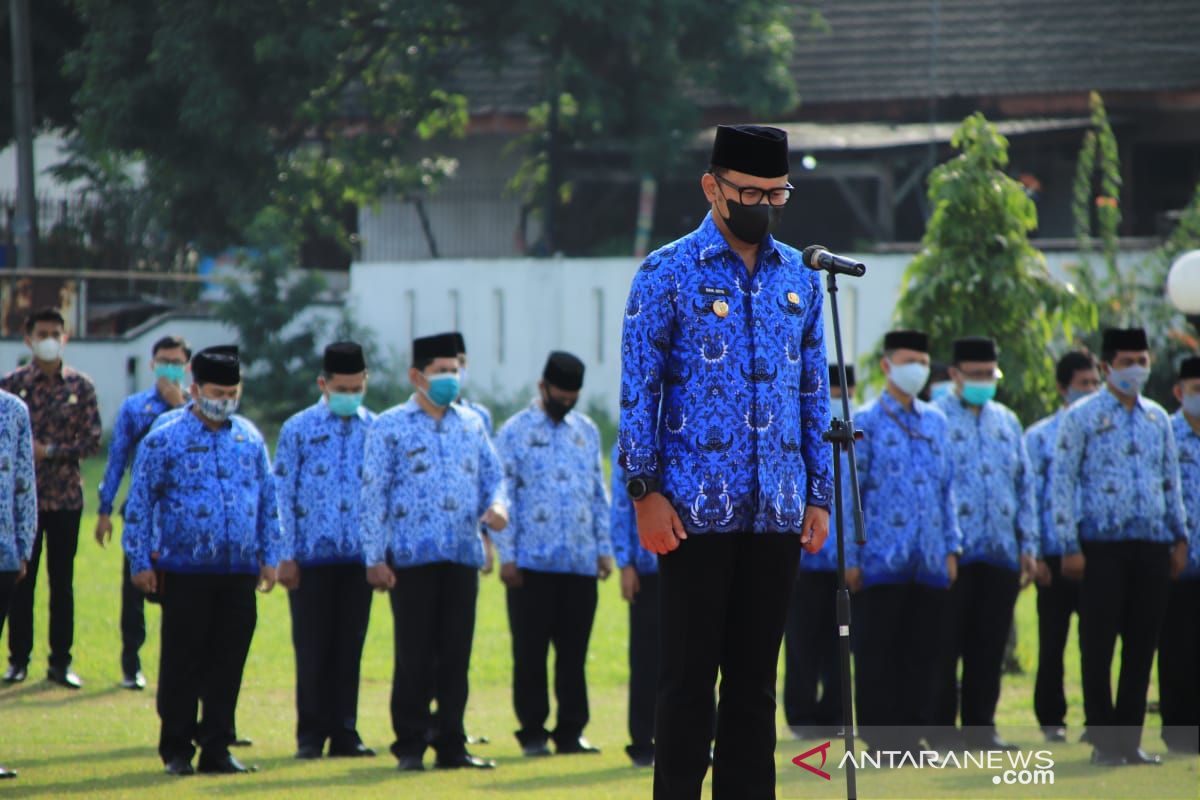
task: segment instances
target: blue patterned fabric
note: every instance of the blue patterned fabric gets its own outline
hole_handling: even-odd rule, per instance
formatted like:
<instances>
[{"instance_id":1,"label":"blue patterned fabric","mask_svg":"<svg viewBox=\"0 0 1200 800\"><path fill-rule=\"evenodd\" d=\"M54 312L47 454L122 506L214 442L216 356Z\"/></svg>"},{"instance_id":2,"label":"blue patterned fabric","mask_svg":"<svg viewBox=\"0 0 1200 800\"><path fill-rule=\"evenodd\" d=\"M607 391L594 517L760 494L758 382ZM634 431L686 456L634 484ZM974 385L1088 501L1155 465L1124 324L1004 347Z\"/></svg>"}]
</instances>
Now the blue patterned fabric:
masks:
<instances>
[{"instance_id":1,"label":"blue patterned fabric","mask_svg":"<svg viewBox=\"0 0 1200 800\"><path fill-rule=\"evenodd\" d=\"M457 405L467 408L480 415L483 421L485 429L490 437L494 432L493 419L490 410L485 406L468 399L464 397L460 397L456 402Z\"/></svg>"},{"instance_id":2,"label":"blue patterned fabric","mask_svg":"<svg viewBox=\"0 0 1200 800\"><path fill-rule=\"evenodd\" d=\"M806 504L829 508L832 488L830 447L821 439L830 418L820 276L802 265L799 252L768 237L763 241L753 277L724 239L709 214L696 231L648 255L634 277L625 312L622 354L620 445L622 465L630 476L656 477L690 534L737 531L801 533Z\"/></svg>"},{"instance_id":3,"label":"blue patterned fabric","mask_svg":"<svg viewBox=\"0 0 1200 800\"><path fill-rule=\"evenodd\" d=\"M1173 415L1171 420L1178 453L1181 490L1186 512L1189 537L1188 552L1188 564L1181 578L1200 578L1200 437L1190 426L1181 409Z\"/></svg>"},{"instance_id":4,"label":"blue patterned fabric","mask_svg":"<svg viewBox=\"0 0 1200 800\"><path fill-rule=\"evenodd\" d=\"M0 389L0 572L17 572L21 561L28 561L31 556L37 523L36 479L34 466L31 421L27 407L17 396Z\"/></svg>"},{"instance_id":5,"label":"blue patterned fabric","mask_svg":"<svg viewBox=\"0 0 1200 800\"><path fill-rule=\"evenodd\" d=\"M626 490L627 475L619 463L619 447L615 442L611 454L611 492L612 498L609 527L615 563L619 569L632 564L639 575L656 574L658 570L657 555L647 550L641 546L636 524L636 512Z\"/></svg>"},{"instance_id":6,"label":"blue patterned fabric","mask_svg":"<svg viewBox=\"0 0 1200 800\"><path fill-rule=\"evenodd\" d=\"M958 526L953 481L953 467L946 441L948 436L946 416L935 406L916 399L911 411L904 408L888 393L866 406L853 420L865 438L855 447L867 536L866 544L847 547L847 565L861 567L864 586L916 582L936 588L946 588L950 582L945 562L948 554L962 552L963 537Z\"/></svg>"},{"instance_id":7,"label":"blue patterned fabric","mask_svg":"<svg viewBox=\"0 0 1200 800\"><path fill-rule=\"evenodd\" d=\"M599 431L585 414L572 410L556 425L536 402L507 420L495 440L505 468L511 500L509 527L493 536L501 563L515 563L522 569L596 576L598 557L614 555L609 530L610 507L603 476Z\"/></svg>"},{"instance_id":8,"label":"blue patterned fabric","mask_svg":"<svg viewBox=\"0 0 1200 800\"><path fill-rule=\"evenodd\" d=\"M837 517L834 506L834 499L830 498L830 515L828 539L816 554L801 551L800 570L811 572L828 571L837 571ZM851 549L855 547L856 532L853 513L849 511L851 502L851 487L849 479L849 455L843 451L841 458L842 497L845 511L849 512L846 517L844 534L848 566ZM857 418L854 424L857 428Z\"/></svg>"},{"instance_id":9,"label":"blue patterned fabric","mask_svg":"<svg viewBox=\"0 0 1200 800\"><path fill-rule=\"evenodd\" d=\"M172 408L155 387L131 395L124 400L118 411L110 444L105 472L98 489L100 514L111 515L124 473L132 460L138 445L158 417Z\"/></svg>"},{"instance_id":10,"label":"blue patterned fabric","mask_svg":"<svg viewBox=\"0 0 1200 800\"><path fill-rule=\"evenodd\" d=\"M280 560L294 560L303 566L333 564L364 563L358 512L361 492L363 459L367 432L377 416L362 406L354 417L343 418L332 413L323 397L319 402L289 418L281 428L275 454L274 465L282 536Z\"/></svg>"},{"instance_id":11,"label":"blue patterned fabric","mask_svg":"<svg viewBox=\"0 0 1200 800\"><path fill-rule=\"evenodd\" d=\"M213 432L192 413L177 415L174 420L149 432L136 454L125 514L123 545L133 572L151 569L151 552L160 554L155 568L167 571L230 574L258 574L261 565L278 564L281 539L275 486L266 445L257 430L237 417Z\"/></svg>"},{"instance_id":12,"label":"blue patterned fabric","mask_svg":"<svg viewBox=\"0 0 1200 800\"><path fill-rule=\"evenodd\" d=\"M957 523L963 537L961 564L983 563L1018 571L1020 554L1037 557L1039 552L1037 502L1033 471L1025 445L1021 424L1013 412L999 403L988 401L976 415L952 392L935 402L947 417L946 446L953 465Z\"/></svg>"},{"instance_id":13,"label":"blue patterned fabric","mask_svg":"<svg viewBox=\"0 0 1200 800\"><path fill-rule=\"evenodd\" d=\"M155 419L151 425L150 430L155 430L191 413L194 403L189 399L183 406L166 411ZM259 437L265 440L256 424L240 414L236 414L231 418L236 420L253 431Z\"/></svg>"},{"instance_id":14,"label":"blue patterned fabric","mask_svg":"<svg viewBox=\"0 0 1200 800\"><path fill-rule=\"evenodd\" d=\"M1060 422L1052 471L1051 501L1055 526L1067 555L1080 551L1080 540L1112 541L1141 540L1168 542L1188 539L1180 484L1179 463L1169 417L1162 407L1145 397L1139 397L1131 412L1126 410L1107 388L1077 402L1065 411Z\"/></svg>"},{"instance_id":15,"label":"blue patterned fabric","mask_svg":"<svg viewBox=\"0 0 1200 800\"><path fill-rule=\"evenodd\" d=\"M493 503L508 504L501 462L478 414L450 405L440 422L427 414L413 398L381 414L367 434L360 502L360 514L365 563L369 566L387 562L399 568L437 562L451 562L479 568L485 563L479 520Z\"/></svg>"},{"instance_id":16,"label":"blue patterned fabric","mask_svg":"<svg viewBox=\"0 0 1200 800\"><path fill-rule=\"evenodd\" d=\"M1025 433L1025 444L1036 482L1040 553L1040 557L1060 557L1063 553L1062 542L1054 525L1050 491L1053 459L1056 451L1058 427L1064 410L1060 410L1032 425Z\"/></svg>"}]
</instances>

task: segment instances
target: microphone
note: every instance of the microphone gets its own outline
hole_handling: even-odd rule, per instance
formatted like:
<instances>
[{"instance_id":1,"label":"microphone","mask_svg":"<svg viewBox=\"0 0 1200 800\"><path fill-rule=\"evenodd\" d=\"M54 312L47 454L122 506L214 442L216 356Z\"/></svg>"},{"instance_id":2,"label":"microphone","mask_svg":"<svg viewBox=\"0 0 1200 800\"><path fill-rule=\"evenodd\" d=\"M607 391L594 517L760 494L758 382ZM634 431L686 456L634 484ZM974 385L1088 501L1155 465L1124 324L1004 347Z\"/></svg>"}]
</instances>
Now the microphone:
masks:
<instances>
[{"instance_id":1,"label":"microphone","mask_svg":"<svg viewBox=\"0 0 1200 800\"><path fill-rule=\"evenodd\" d=\"M854 277L862 277L867 270L863 263L830 252L823 245L811 245L803 250L802 257L805 266L815 270L823 270L837 274L842 274Z\"/></svg>"}]
</instances>

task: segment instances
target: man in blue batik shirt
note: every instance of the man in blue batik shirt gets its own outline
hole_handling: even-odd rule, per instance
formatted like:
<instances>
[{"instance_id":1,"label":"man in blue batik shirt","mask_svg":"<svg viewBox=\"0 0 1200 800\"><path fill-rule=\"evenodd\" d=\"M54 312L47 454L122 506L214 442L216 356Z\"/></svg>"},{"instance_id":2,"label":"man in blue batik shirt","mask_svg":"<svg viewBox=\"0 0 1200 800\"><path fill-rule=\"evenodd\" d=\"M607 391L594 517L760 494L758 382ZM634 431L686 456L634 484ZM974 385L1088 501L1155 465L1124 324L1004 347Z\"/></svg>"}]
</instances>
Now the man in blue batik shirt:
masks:
<instances>
[{"instance_id":1,"label":"man in blue batik shirt","mask_svg":"<svg viewBox=\"0 0 1200 800\"><path fill-rule=\"evenodd\" d=\"M210 773L235 773L252 771L230 755L236 704L246 658L256 624L255 588L267 592L274 585L281 542L276 494L266 444L254 429L233 416L241 396L240 363L231 348L207 349L193 356L192 410L145 436L136 457L125 514L123 544L137 588L160 597L162 605L161 653L157 702L161 724L159 751L169 775L192 775L193 739L202 748L197 770ZM197 707L203 705L203 717L197 725Z\"/></svg>"},{"instance_id":2,"label":"man in blue batik shirt","mask_svg":"<svg viewBox=\"0 0 1200 800\"><path fill-rule=\"evenodd\" d=\"M885 334L881 367L887 379L885 392L853 418L865 436L855 450L868 541L847 547L847 585L861 595L856 677L860 733L874 750L918 750L920 730L931 723L937 685L936 654L940 651L950 587L955 580L963 543L955 511L953 465L947 445L947 419L939 408L916 398L929 379L929 340L922 331L896 330Z\"/></svg>"},{"instance_id":3,"label":"man in blue batik shirt","mask_svg":"<svg viewBox=\"0 0 1200 800\"><path fill-rule=\"evenodd\" d=\"M949 373L955 389L935 402L947 417L947 445L952 464L958 526L963 535L963 549L956 580L950 591L935 720L944 737L957 738L954 729L961 705L962 733L969 747L990 750L1010 747L996 735L994 715L1000 693L1003 658L1018 592L1033 579L1039 547L1034 477L1019 421L1012 411L994 400L1000 374L996 343L989 337L970 336L955 340ZM962 659L961 704L958 695L958 663Z\"/></svg>"},{"instance_id":4,"label":"man in blue batik shirt","mask_svg":"<svg viewBox=\"0 0 1200 800\"><path fill-rule=\"evenodd\" d=\"M656 725L655 797L698 797L709 761L713 690L719 670L722 674L713 775L714 794L748 798L774 796L776 664L801 547L815 553L825 544L832 487L832 454L822 435L829 423L821 281L802 262L800 253L770 236L790 195L787 134L773 127L719 125L702 189L711 209L697 230L649 255L635 274L626 306L623 336L620 447L642 546L659 555L663 636Z\"/></svg>"},{"instance_id":5,"label":"man in blue batik shirt","mask_svg":"<svg viewBox=\"0 0 1200 800\"><path fill-rule=\"evenodd\" d=\"M1092 762L1100 766L1161 763L1159 756L1145 754L1140 745L1151 666L1167 604L1173 546L1178 558L1186 558L1187 534L1176 445L1167 412L1140 393L1150 373L1149 343L1143 328L1105 330L1101 354L1106 378L1105 389L1072 405L1060 420L1052 477L1051 500L1055 525L1064 546L1063 576L1081 578L1080 631L1085 716L1093 748ZM1111 692L1112 657L1117 636L1122 640L1120 673L1115 704Z\"/></svg>"},{"instance_id":6,"label":"man in blue batik shirt","mask_svg":"<svg viewBox=\"0 0 1200 800\"><path fill-rule=\"evenodd\" d=\"M581 735L590 717L584 664L597 603L597 577L604 579L611 573L613 552L609 532L609 503L602 473L599 432L592 420L574 409L583 382L584 364L574 355L553 351L546 362L536 401L509 419L497 436L497 447L504 463L512 501L511 525L495 537L506 593L513 652L513 701L520 728L515 734L526 756L548 755L551 737L559 754L600 752ZM552 733L544 727L549 713L546 666L550 644L555 650L555 692L558 703L557 725Z\"/></svg>"},{"instance_id":7,"label":"man in blue batik shirt","mask_svg":"<svg viewBox=\"0 0 1200 800\"><path fill-rule=\"evenodd\" d=\"M1186 510L1189 537L1186 559L1178 546L1172 554L1171 577L1166 613L1159 642L1158 670L1160 703L1163 726L1162 737L1169 750L1195 756L1200 748L1200 660L1200 356L1192 356L1182 360L1173 394L1181 406L1171 420L1178 451L1182 494Z\"/></svg>"},{"instance_id":8,"label":"man in blue batik shirt","mask_svg":"<svg viewBox=\"0 0 1200 800\"><path fill-rule=\"evenodd\" d=\"M1098 390L1100 379L1094 356L1084 351L1070 351L1060 358L1056 366L1057 391L1064 404L1058 411L1031 426L1025 434L1026 447L1034 473L1038 497L1040 556L1036 577L1038 624L1038 663L1033 700L1036 717L1048 742L1065 742L1067 703L1064 688L1064 653L1072 614L1077 614L1079 606L1079 581L1065 578L1061 571L1062 544L1054 525L1050 494L1052 465L1056 450L1058 425L1067 407Z\"/></svg>"},{"instance_id":9,"label":"man in blue batik shirt","mask_svg":"<svg viewBox=\"0 0 1200 800\"><path fill-rule=\"evenodd\" d=\"M358 511L366 435L376 416L362 404L367 385L367 370L362 347L354 342L337 342L325 347L321 374L316 380L322 399L287 420L280 431L274 464L282 535L278 581L287 589L292 621L292 638L296 656L297 759L320 759L328 740L330 756L373 756L375 752L363 744L356 727L361 656L369 621L371 590L366 582Z\"/></svg>"},{"instance_id":10,"label":"man in blue batik shirt","mask_svg":"<svg viewBox=\"0 0 1200 800\"><path fill-rule=\"evenodd\" d=\"M37 504L31 420L27 407L17 396L0 389L0 456L7 468L0 472L0 634L2 632L14 586L24 578L32 552L37 523ZM0 779L17 778L17 772L0 766Z\"/></svg>"},{"instance_id":11,"label":"man in blue batik shirt","mask_svg":"<svg viewBox=\"0 0 1200 800\"><path fill-rule=\"evenodd\" d=\"M183 384L192 352L183 338L167 335L153 344L151 367L156 379L153 387L126 397L118 411L109 450L104 477L99 486L100 503L95 532L96 541L103 547L111 537L113 529L111 514L126 468L132 464L138 446L158 417L169 410L183 406L185 399ZM143 690L147 681L141 670L139 651L146 637L144 610L145 595L132 584L128 558L123 560L120 623L122 642L121 664L123 677L121 687L131 690Z\"/></svg>"},{"instance_id":12,"label":"man in blue batik shirt","mask_svg":"<svg viewBox=\"0 0 1200 800\"><path fill-rule=\"evenodd\" d=\"M817 553L802 555L791 600L784 640L785 662L783 701L787 724L796 738L833 737L842 723L842 695L838 628L836 612L837 568L837 541L831 541ZM829 364L829 389L833 415L840 416L842 392L837 364ZM850 505L848 453L842 452L843 500L847 509ZM853 365L847 365L847 394L853 405L856 383ZM855 535L853 519L846 519L847 550ZM830 525L831 534L836 537L836 518L831 512Z\"/></svg>"},{"instance_id":13,"label":"man in blue batik shirt","mask_svg":"<svg viewBox=\"0 0 1200 800\"><path fill-rule=\"evenodd\" d=\"M485 563L480 521L496 532L507 525L507 504L502 465L478 414L454 405L460 389L456 342L451 334L415 339L408 378L417 391L407 402L382 413L368 432L360 504L363 546L368 582L378 590L389 590L394 622L394 665L391 704L392 725L396 738L391 748L402 771L423 771L423 752L432 745L438 768L493 768L495 763L467 753L463 719L468 695L468 673L474 629L479 570ZM437 714L431 714L431 701L437 701Z\"/></svg>"}]
</instances>

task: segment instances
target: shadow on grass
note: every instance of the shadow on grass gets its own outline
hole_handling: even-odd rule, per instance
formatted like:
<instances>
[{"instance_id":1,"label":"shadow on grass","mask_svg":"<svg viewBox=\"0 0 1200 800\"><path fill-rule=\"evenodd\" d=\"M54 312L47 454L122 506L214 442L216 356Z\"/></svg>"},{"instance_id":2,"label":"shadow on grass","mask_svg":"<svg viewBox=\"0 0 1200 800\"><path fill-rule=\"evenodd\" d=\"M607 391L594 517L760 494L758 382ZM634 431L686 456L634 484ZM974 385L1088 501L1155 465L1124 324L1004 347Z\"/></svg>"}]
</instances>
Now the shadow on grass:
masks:
<instances>
[{"instance_id":1,"label":"shadow on grass","mask_svg":"<svg viewBox=\"0 0 1200 800\"><path fill-rule=\"evenodd\" d=\"M573 772L561 774L528 776L508 781L499 780L481 787L485 790L507 792L523 792L550 789L557 787L567 788L578 788L627 779L638 776L644 776L649 784L652 774L649 770L639 771L628 765L622 765L582 772ZM501 777L503 773L497 772L497 777Z\"/></svg>"},{"instance_id":2,"label":"shadow on grass","mask_svg":"<svg viewBox=\"0 0 1200 800\"><path fill-rule=\"evenodd\" d=\"M399 772L394 764L373 759L378 765L356 767L336 773L305 774L289 776L286 766L290 765L298 769L309 767L314 762L297 762L294 758L283 756L245 762L259 765L262 771L253 775L243 776L218 776L211 785L212 790L223 795L256 794L297 790L332 789L339 787L366 786L395 781L399 782L399 787L411 780L419 782L429 776L430 772ZM198 776L199 781L194 785L189 777L189 789L204 789L209 776Z\"/></svg>"},{"instance_id":3,"label":"shadow on grass","mask_svg":"<svg viewBox=\"0 0 1200 800\"><path fill-rule=\"evenodd\" d=\"M33 707L58 707L83 703L106 698L124 690L118 685L98 690L81 691L64 688L46 679L35 683L29 683L18 688L0 690L0 701L19 702L23 705Z\"/></svg>"},{"instance_id":4,"label":"shadow on grass","mask_svg":"<svg viewBox=\"0 0 1200 800\"><path fill-rule=\"evenodd\" d=\"M145 759L148 766L147 773L160 763L156 748L152 744L147 746L129 747L110 750L94 751L76 754L20 760L20 768L33 770L39 767L52 766L58 768L65 764L74 765L91 762L103 762L134 758Z\"/></svg>"},{"instance_id":5,"label":"shadow on grass","mask_svg":"<svg viewBox=\"0 0 1200 800\"><path fill-rule=\"evenodd\" d=\"M82 777L77 781L62 780L52 783L46 783L22 785L19 781L14 784L4 787L3 794L4 798L29 797L59 797L71 795L88 795L105 791L123 792L127 790L142 790L152 787L167 786L180 779L168 776L160 769L155 770L142 770L99 778L92 775Z\"/></svg>"}]
</instances>

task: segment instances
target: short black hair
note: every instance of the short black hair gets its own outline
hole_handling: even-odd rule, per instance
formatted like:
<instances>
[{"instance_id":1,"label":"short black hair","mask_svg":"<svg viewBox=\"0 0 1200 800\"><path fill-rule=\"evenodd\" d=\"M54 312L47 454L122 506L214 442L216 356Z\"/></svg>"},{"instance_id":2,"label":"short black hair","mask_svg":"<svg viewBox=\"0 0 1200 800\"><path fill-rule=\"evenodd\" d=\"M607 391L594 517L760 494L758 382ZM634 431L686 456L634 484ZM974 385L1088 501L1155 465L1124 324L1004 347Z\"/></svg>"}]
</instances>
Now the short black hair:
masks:
<instances>
[{"instance_id":1,"label":"short black hair","mask_svg":"<svg viewBox=\"0 0 1200 800\"><path fill-rule=\"evenodd\" d=\"M177 336L169 335L161 338L154 343L152 347L152 357L157 355L161 350L174 349L183 349L186 359L191 360L192 352L186 340Z\"/></svg>"},{"instance_id":2,"label":"short black hair","mask_svg":"<svg viewBox=\"0 0 1200 800\"><path fill-rule=\"evenodd\" d=\"M1066 353L1057 361L1055 372L1057 385L1065 389L1071 384L1076 373L1083 370L1096 369L1097 365L1094 357L1090 352L1083 350L1073 350Z\"/></svg>"},{"instance_id":3,"label":"short black hair","mask_svg":"<svg viewBox=\"0 0 1200 800\"><path fill-rule=\"evenodd\" d=\"M55 322L65 328L65 320L60 310L54 307L44 307L31 314L26 318L24 327L26 334L31 334L37 322Z\"/></svg>"}]
</instances>

